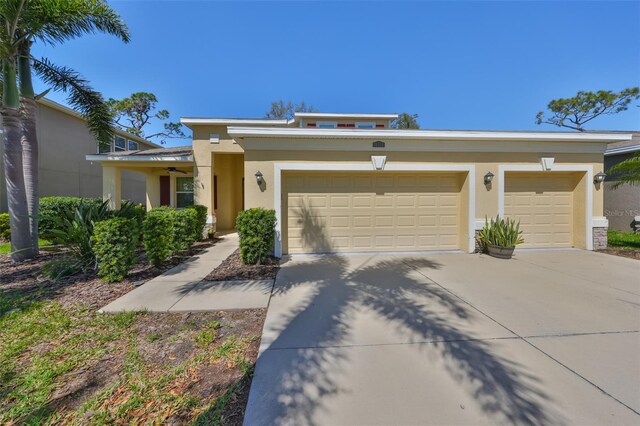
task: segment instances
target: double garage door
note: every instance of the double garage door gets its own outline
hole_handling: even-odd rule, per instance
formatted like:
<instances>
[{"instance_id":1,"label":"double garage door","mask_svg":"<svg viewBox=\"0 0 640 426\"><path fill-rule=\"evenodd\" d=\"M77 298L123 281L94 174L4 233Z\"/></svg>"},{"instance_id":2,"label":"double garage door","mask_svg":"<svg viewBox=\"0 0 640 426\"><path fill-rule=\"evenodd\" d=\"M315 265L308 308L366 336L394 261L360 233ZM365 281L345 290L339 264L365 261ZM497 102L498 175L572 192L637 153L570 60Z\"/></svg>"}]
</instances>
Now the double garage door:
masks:
<instances>
[{"instance_id":1,"label":"double garage door","mask_svg":"<svg viewBox=\"0 0 640 426\"><path fill-rule=\"evenodd\" d=\"M349 173L325 172L290 172L285 175L283 198L283 221L287 226L283 228L284 252L295 253L448 250L460 249L461 187L465 177L462 173L427 173L353 172Z\"/></svg>"}]
</instances>

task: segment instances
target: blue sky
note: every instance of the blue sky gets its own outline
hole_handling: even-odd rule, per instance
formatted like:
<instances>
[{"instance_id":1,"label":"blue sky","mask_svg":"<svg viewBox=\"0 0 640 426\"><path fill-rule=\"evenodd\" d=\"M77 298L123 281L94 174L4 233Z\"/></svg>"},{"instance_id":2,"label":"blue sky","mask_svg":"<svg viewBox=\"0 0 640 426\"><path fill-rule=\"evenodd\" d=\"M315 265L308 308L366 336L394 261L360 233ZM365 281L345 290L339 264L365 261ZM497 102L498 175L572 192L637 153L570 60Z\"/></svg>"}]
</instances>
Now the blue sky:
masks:
<instances>
[{"instance_id":1,"label":"blue sky","mask_svg":"<svg viewBox=\"0 0 640 426\"><path fill-rule=\"evenodd\" d=\"M322 112L417 112L422 128L453 129L556 130L534 124L534 117L552 98L573 96L578 90L617 90L640 85L640 2L455 2L218 2L120 1L111 3L129 25L133 41L127 45L104 35L88 36L60 47L36 46L35 53L76 69L107 97L121 98L139 90L154 92L175 121L182 116L263 117L271 101L279 99L310 102ZM640 108L634 107L618 115L598 118L589 129L640 129ZM64 95L52 93L51 98L64 103Z\"/></svg>"}]
</instances>

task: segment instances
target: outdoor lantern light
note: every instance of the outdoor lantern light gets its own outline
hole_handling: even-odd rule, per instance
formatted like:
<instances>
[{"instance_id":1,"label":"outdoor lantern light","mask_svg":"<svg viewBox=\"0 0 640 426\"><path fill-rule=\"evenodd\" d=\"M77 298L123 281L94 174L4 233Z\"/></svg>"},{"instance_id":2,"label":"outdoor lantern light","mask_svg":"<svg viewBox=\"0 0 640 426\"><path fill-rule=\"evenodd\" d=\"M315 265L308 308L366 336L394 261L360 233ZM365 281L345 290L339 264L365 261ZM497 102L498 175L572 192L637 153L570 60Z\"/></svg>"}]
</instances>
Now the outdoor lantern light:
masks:
<instances>
[{"instance_id":1,"label":"outdoor lantern light","mask_svg":"<svg viewBox=\"0 0 640 426\"><path fill-rule=\"evenodd\" d=\"M594 177L594 184L601 184L605 179L607 175L604 173L602 172L598 172Z\"/></svg>"},{"instance_id":2,"label":"outdoor lantern light","mask_svg":"<svg viewBox=\"0 0 640 426\"><path fill-rule=\"evenodd\" d=\"M258 185L262 185L263 181L263 174L259 171L258 170L255 174L256 180Z\"/></svg>"},{"instance_id":3,"label":"outdoor lantern light","mask_svg":"<svg viewBox=\"0 0 640 426\"><path fill-rule=\"evenodd\" d=\"M494 174L490 172L487 172L484 176L484 181L485 185L487 185L491 183L494 177Z\"/></svg>"}]
</instances>

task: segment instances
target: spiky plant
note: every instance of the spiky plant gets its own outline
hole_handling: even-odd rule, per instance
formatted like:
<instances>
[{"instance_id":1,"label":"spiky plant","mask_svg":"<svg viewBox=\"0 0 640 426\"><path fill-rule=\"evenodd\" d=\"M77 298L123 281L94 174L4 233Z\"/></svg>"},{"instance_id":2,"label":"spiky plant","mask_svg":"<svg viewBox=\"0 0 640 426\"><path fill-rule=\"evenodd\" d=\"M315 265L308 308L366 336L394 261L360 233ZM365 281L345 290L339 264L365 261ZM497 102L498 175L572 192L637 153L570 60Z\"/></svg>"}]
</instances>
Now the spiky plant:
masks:
<instances>
[{"instance_id":1,"label":"spiky plant","mask_svg":"<svg viewBox=\"0 0 640 426\"><path fill-rule=\"evenodd\" d=\"M508 218L501 218L499 215L492 219L485 218L485 225L483 229L479 231L478 237L481 243L486 246L491 245L502 247L514 247L523 243L522 232L519 227L519 221Z\"/></svg>"}]
</instances>

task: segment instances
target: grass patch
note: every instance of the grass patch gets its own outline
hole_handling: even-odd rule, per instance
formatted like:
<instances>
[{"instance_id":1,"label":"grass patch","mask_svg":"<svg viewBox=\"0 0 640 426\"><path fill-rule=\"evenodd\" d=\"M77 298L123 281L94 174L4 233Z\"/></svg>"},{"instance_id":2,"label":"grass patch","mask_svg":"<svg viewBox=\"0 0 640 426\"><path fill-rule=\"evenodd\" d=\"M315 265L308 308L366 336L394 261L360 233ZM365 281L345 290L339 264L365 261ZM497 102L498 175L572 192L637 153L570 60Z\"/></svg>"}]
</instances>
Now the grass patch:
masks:
<instances>
[{"instance_id":1,"label":"grass patch","mask_svg":"<svg viewBox=\"0 0 640 426\"><path fill-rule=\"evenodd\" d=\"M9 242L2 242L4 243L0 243L0 254L10 254L11 250L11 243ZM39 246L42 247L51 245L51 242L46 240L39 240Z\"/></svg>"},{"instance_id":2,"label":"grass patch","mask_svg":"<svg viewBox=\"0 0 640 426\"><path fill-rule=\"evenodd\" d=\"M640 233L627 232L623 232L615 230L610 229L608 232L608 243L609 247L617 247L627 249L640 249Z\"/></svg>"}]
</instances>

